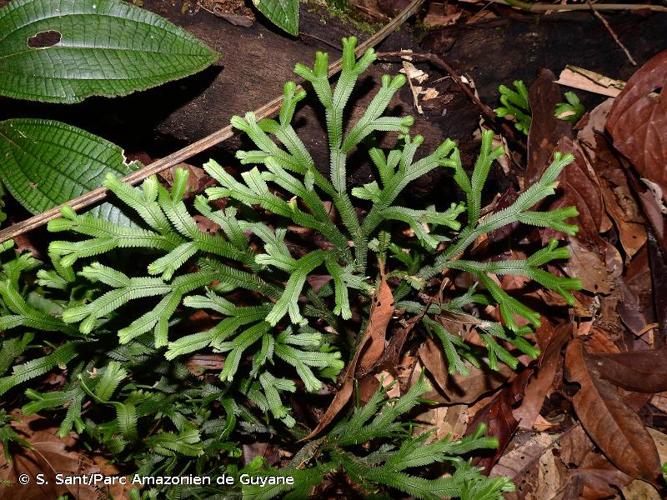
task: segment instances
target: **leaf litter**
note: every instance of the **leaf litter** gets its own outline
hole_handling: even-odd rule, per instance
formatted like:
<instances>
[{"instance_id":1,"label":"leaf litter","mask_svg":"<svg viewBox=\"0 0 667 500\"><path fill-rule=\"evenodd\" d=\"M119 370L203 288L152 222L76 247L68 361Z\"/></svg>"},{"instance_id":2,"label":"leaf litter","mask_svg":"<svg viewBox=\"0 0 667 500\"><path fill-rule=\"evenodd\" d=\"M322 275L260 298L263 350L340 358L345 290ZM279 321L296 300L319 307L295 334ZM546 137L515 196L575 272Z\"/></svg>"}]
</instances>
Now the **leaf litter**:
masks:
<instances>
[{"instance_id":1,"label":"leaf litter","mask_svg":"<svg viewBox=\"0 0 667 500\"><path fill-rule=\"evenodd\" d=\"M527 380L518 391L516 382L501 386L495 396L472 419L493 422L501 443L511 436L504 453L496 458L490 474L511 476L518 488L508 498L664 498L665 492L661 469L667 454L667 440L664 432L667 407L667 381L665 341L661 334L660 305L664 304L665 288L661 270L665 235L661 209L666 159L664 132L667 110L662 92L667 73L667 52L663 52L640 68L616 98L608 99L587 113L575 127L556 120L548 113L560 93L551 74L543 72L529 91L533 122L528 139L527 184L543 169L550 150L572 151L577 159L558 184L563 197L553 207L575 204L579 211L580 232L569 241L573 257L563 270L582 279L585 289L575 293L576 303L568 318L552 314L536 334L542 352L537 360L526 366ZM546 240L554 236L538 229L539 238ZM657 188L648 189L643 179Z\"/></svg>"}]
</instances>

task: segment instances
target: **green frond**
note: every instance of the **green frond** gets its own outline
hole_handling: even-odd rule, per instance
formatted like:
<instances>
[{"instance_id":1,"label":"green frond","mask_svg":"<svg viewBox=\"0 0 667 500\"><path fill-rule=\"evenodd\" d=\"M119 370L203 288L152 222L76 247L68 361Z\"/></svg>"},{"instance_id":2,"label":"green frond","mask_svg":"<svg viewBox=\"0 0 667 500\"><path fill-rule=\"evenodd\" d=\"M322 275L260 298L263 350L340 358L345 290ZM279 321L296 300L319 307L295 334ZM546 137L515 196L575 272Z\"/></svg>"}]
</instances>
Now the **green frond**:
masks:
<instances>
[{"instance_id":1,"label":"green frond","mask_svg":"<svg viewBox=\"0 0 667 500\"><path fill-rule=\"evenodd\" d=\"M71 331L62 321L28 304L22 295L13 283L10 278L0 282L0 294L1 304L6 311L13 314L8 314L0 316L0 330L7 330L21 326L44 331L61 331L69 334Z\"/></svg>"},{"instance_id":2,"label":"green frond","mask_svg":"<svg viewBox=\"0 0 667 500\"><path fill-rule=\"evenodd\" d=\"M99 400L105 402L109 401L119 384L125 380L128 375L127 371L121 367L120 363L115 361L110 361L104 369L102 375L96 383L93 391Z\"/></svg>"},{"instance_id":3,"label":"green frond","mask_svg":"<svg viewBox=\"0 0 667 500\"><path fill-rule=\"evenodd\" d=\"M274 327L285 315L289 313L291 322L296 324L301 323L303 319L300 313L298 301L307 277L311 272L325 261L326 255L323 251L316 250L305 255L295 262L291 275L288 280L283 293L267 316L266 321Z\"/></svg>"},{"instance_id":4,"label":"green frond","mask_svg":"<svg viewBox=\"0 0 667 500\"><path fill-rule=\"evenodd\" d=\"M233 340L219 343L215 348L221 352L228 352L222 372L220 374L220 379L224 381L232 381L238 369L241 358L244 352L253 344L262 338L262 336L272 327L269 323L262 321L248 328L235 337Z\"/></svg>"},{"instance_id":5,"label":"green frond","mask_svg":"<svg viewBox=\"0 0 667 500\"><path fill-rule=\"evenodd\" d=\"M20 385L32 379L47 373L56 367L65 365L71 361L77 354L76 344L72 342L67 342L53 351L52 353L40 358L35 359L22 364L14 366L11 375L0 378L0 396L15 386Z\"/></svg>"},{"instance_id":6,"label":"green frond","mask_svg":"<svg viewBox=\"0 0 667 500\"><path fill-rule=\"evenodd\" d=\"M186 429L178 434L170 432L162 432L154 435L147 438L146 442L152 451L161 455L168 456L183 455L189 457L197 457L203 455L203 446L199 432L195 429Z\"/></svg>"},{"instance_id":7,"label":"green frond","mask_svg":"<svg viewBox=\"0 0 667 500\"><path fill-rule=\"evenodd\" d=\"M12 365L18 357L22 355L34 339L34 333L30 332L26 332L20 337L5 338L0 344L0 375L3 375Z\"/></svg>"},{"instance_id":8,"label":"green frond","mask_svg":"<svg viewBox=\"0 0 667 500\"><path fill-rule=\"evenodd\" d=\"M60 435L77 432L124 463L137 462L140 475L180 475L208 471L235 475L242 451L238 436L247 433L278 434L288 428L298 438L306 433L289 409L298 391L318 392L345 368L342 351L355 345L350 332L363 331L379 282L389 280L401 321L419 320L415 327L442 348L450 373L466 374L470 366L517 367L519 354L538 356L530 334L541 316L498 286L495 276L520 275L571 300L580 283L573 277L547 272L569 253L555 241L522 259L500 261L490 255L478 262L466 251L487 234L509 224L520 223L575 234L575 207L540 212L540 203L557 190L557 177L573 157L555 153L552 164L505 209L483 215L484 190L494 161L502 154L489 131L482 134L481 151L471 171L464 169L456 143L448 138L434 151L420 152L424 137L410 135L413 117L385 115L406 77L383 75L380 87L356 122L347 123L347 105L358 80L376 57L372 49L356 58L357 39L343 39L342 70L336 82L329 81L328 55L317 52L313 66L296 65L295 72L308 82L323 106L329 152L328 165L317 165L292 121L306 92L288 81L278 118L261 120L252 112L230 120L253 144L248 151L238 151L239 173L210 160L204 167L215 183L201 195L188 192L188 170L176 169L169 190L153 176L135 188L110 175L104 182L133 224L124 226L67 208L48 227L61 236L48 247L52 264L44 266L28 254L10 256L11 244L0 244L0 329L7 331L0 347L0 393L59 368L65 381L54 391L26 391L24 413L51 412L61 417ZM379 389L366 405L342 414L329 432L305 444L286 468L276 472L259 459L241 469L261 475L292 475L297 483L259 489L244 485L243 494L256 498L306 498L329 473L344 473L367 493L430 498L456 497L494 500L513 487L507 480L486 478L462 456L498 444L481 430L462 439L434 439L432 434L413 435L409 416L430 389L424 376L398 399ZM438 200L434 206L413 205L407 186L436 170L452 176L464 199ZM352 154L386 131L399 138L394 150L369 149L376 175L355 186L348 185ZM433 277L446 270L471 273L480 285L458 295L447 288L439 302L426 301L421 289L438 287ZM474 326L482 345L469 345L445 316ZM433 465L448 475L432 479L417 476L414 469ZM143 493L178 497L191 492L160 488ZM515 105L526 96L519 86L514 94L507 93L505 105ZM498 306L502 320L488 320L486 306ZM219 365L219 380L206 372Z\"/></svg>"}]
</instances>

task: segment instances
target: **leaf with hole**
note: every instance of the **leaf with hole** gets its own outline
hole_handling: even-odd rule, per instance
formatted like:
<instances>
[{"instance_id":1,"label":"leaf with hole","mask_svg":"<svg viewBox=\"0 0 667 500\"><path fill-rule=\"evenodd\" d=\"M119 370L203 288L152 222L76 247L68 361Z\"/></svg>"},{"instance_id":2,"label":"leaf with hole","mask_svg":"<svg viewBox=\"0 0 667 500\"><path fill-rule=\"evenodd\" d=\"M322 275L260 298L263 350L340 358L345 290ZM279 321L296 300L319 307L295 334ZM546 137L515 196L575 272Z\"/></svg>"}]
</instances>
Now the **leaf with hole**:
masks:
<instances>
[{"instance_id":1,"label":"leaf with hole","mask_svg":"<svg viewBox=\"0 0 667 500\"><path fill-rule=\"evenodd\" d=\"M138 162L127 163L121 148L99 137L77 128L57 121L34 119L11 119L0 122L0 179L12 195L31 213L40 213L100 186L108 172L123 177L142 165ZM108 220L127 223L127 219L119 209L105 203L93 209L92 213Z\"/></svg>"},{"instance_id":2,"label":"leaf with hole","mask_svg":"<svg viewBox=\"0 0 667 500\"><path fill-rule=\"evenodd\" d=\"M252 0L255 7L273 23L281 29L294 36L298 36L299 32L299 0Z\"/></svg>"},{"instance_id":3,"label":"leaf with hole","mask_svg":"<svg viewBox=\"0 0 667 500\"><path fill-rule=\"evenodd\" d=\"M118 0L15 0L0 10L0 95L15 98L60 103L76 103L92 96L123 96L139 90L143 90L199 72L217 60L218 54L188 33L155 14Z\"/></svg>"}]
</instances>

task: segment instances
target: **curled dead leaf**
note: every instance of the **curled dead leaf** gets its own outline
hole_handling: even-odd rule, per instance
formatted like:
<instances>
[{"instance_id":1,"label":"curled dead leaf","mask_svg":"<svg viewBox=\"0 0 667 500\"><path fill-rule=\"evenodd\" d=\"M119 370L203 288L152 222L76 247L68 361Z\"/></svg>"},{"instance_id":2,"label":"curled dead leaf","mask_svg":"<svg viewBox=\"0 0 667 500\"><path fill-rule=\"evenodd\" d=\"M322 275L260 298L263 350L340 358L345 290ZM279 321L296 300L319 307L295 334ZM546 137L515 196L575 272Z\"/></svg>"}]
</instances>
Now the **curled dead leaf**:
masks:
<instances>
[{"instance_id":1,"label":"curled dead leaf","mask_svg":"<svg viewBox=\"0 0 667 500\"><path fill-rule=\"evenodd\" d=\"M664 135L667 128L667 93L664 88L667 77L667 49L653 57L632 76L621 93L615 100L607 124L607 129L612 136L615 148L630 160L642 176L647 178L660 186L663 192L663 199L667 200L667 140Z\"/></svg>"},{"instance_id":2,"label":"curled dead leaf","mask_svg":"<svg viewBox=\"0 0 667 500\"><path fill-rule=\"evenodd\" d=\"M562 361L561 350L572 334L572 326L568 323L564 323L557 328L550 338L548 344L544 347L537 364L537 368L535 374L527 383L521 405L513 411L514 416L519 422L519 427L523 429L532 429L543 405L544 400L552 386L557 372Z\"/></svg>"},{"instance_id":3,"label":"curled dead leaf","mask_svg":"<svg viewBox=\"0 0 667 500\"><path fill-rule=\"evenodd\" d=\"M566 367L568 380L579 384L580 388L572 398L574 409L583 427L595 443L616 467L633 478L639 478L655 483L660 475L660 462L654 442L637 414L622 402L613 386L608 382L602 379L592 370L590 362L584 348L584 341L578 338L569 343L566 353Z\"/></svg>"},{"instance_id":4,"label":"curled dead leaf","mask_svg":"<svg viewBox=\"0 0 667 500\"><path fill-rule=\"evenodd\" d=\"M360 376L367 374L377 363L380 360L385 349L385 339L388 326L394 312L394 301L391 289L387 283L383 271L381 271L381 278L378 290L374 297L367 327L365 332L364 337L368 337L358 362L357 374Z\"/></svg>"},{"instance_id":5,"label":"curled dead leaf","mask_svg":"<svg viewBox=\"0 0 667 500\"><path fill-rule=\"evenodd\" d=\"M667 355L667 347L656 350L636 351L611 354L603 354L591 356L591 360L601 377L616 385L632 391L651 393L667 391L667 366L665 362Z\"/></svg>"},{"instance_id":6,"label":"curled dead leaf","mask_svg":"<svg viewBox=\"0 0 667 500\"><path fill-rule=\"evenodd\" d=\"M394 311L394 301L392 292L386 280L383 267L380 265L380 284L372 302L368 323L354 355L348 364L342 378L342 384L329 406L315 428L305 437L301 441L310 439L318 434L331 423L348 402L353 392L355 378L359 369L359 377L363 373L368 373L380 360L384 351L386 331Z\"/></svg>"}]
</instances>

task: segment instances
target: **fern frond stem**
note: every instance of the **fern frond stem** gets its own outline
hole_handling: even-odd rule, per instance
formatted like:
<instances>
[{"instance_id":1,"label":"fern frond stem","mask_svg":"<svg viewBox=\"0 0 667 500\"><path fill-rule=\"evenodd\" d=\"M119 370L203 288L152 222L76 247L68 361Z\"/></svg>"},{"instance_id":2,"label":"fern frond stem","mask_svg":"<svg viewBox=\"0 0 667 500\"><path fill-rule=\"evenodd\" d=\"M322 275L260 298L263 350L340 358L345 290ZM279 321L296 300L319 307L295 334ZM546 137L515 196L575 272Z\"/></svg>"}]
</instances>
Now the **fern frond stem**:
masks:
<instances>
[{"instance_id":1,"label":"fern frond stem","mask_svg":"<svg viewBox=\"0 0 667 500\"><path fill-rule=\"evenodd\" d=\"M355 209L349 196L345 191L334 195L332 200L344 225L348 230L354 244L356 265L357 269L361 272L365 271L367 262L367 239L362 231L360 222Z\"/></svg>"}]
</instances>

